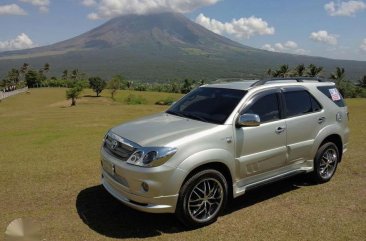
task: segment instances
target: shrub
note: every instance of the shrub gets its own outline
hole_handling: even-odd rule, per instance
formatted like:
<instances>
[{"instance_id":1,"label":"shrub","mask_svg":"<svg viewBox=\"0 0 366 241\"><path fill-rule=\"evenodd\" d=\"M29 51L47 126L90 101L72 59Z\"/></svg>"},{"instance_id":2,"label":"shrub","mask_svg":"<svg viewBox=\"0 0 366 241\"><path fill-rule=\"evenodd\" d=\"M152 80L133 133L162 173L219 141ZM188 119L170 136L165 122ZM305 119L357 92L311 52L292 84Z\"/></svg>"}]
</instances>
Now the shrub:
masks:
<instances>
[{"instance_id":1,"label":"shrub","mask_svg":"<svg viewBox=\"0 0 366 241\"><path fill-rule=\"evenodd\" d=\"M160 100L154 103L157 105L172 105L176 100L172 97L167 97L167 98Z\"/></svg>"},{"instance_id":2,"label":"shrub","mask_svg":"<svg viewBox=\"0 0 366 241\"><path fill-rule=\"evenodd\" d=\"M145 84L140 84L134 87L135 92L136 91L147 91L148 88L147 87Z\"/></svg>"},{"instance_id":3,"label":"shrub","mask_svg":"<svg viewBox=\"0 0 366 241\"><path fill-rule=\"evenodd\" d=\"M137 95L139 96L136 96L132 94L130 94L125 100L125 102L129 105L135 105L146 104L147 102L147 101L144 97Z\"/></svg>"},{"instance_id":4,"label":"shrub","mask_svg":"<svg viewBox=\"0 0 366 241\"><path fill-rule=\"evenodd\" d=\"M107 84L105 80L103 80L99 77L90 77L89 80L89 84L91 89L93 89L94 93L95 91L98 98L99 96L99 94L103 91Z\"/></svg>"},{"instance_id":5,"label":"shrub","mask_svg":"<svg viewBox=\"0 0 366 241\"><path fill-rule=\"evenodd\" d=\"M66 97L67 99L71 99L72 103L71 101L71 106L75 106L76 104L76 99L79 98L80 95L82 91L82 86L80 85L75 85L75 86L67 90L66 91Z\"/></svg>"}]
</instances>

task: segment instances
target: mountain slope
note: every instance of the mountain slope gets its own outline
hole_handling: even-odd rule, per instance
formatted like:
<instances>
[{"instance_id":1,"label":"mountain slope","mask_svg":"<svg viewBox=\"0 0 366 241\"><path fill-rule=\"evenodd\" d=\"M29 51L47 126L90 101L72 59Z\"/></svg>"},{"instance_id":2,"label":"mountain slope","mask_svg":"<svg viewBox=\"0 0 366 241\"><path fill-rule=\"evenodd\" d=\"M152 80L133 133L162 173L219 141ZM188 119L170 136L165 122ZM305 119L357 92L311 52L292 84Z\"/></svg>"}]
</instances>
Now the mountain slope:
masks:
<instances>
[{"instance_id":1,"label":"mountain slope","mask_svg":"<svg viewBox=\"0 0 366 241\"><path fill-rule=\"evenodd\" d=\"M267 68L274 68L281 64L295 65L300 63L322 65L329 73L337 66L344 66L348 75L357 78L365 73L366 62L356 61L333 60L329 59L269 52L242 45L212 32L193 22L180 14L168 13L141 16L137 15L130 15L115 18L92 30L74 38L48 46L25 50L0 53L0 76L5 74L8 69L19 66L26 62L37 68L48 62L51 66L51 74L58 75L65 69L72 69L77 68L91 75L99 75L103 77L109 77L115 74L121 73L129 79L150 80L158 80L192 78L214 79L224 77L235 77L256 78L261 77Z\"/></svg>"}]
</instances>

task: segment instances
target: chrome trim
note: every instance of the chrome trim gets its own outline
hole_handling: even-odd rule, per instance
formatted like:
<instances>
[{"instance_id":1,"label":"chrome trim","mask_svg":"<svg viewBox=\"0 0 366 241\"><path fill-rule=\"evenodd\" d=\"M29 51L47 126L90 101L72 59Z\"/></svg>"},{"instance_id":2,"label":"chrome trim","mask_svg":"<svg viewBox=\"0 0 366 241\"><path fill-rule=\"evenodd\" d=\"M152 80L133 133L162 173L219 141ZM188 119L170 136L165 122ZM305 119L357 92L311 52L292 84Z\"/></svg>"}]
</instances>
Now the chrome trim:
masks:
<instances>
[{"instance_id":1,"label":"chrome trim","mask_svg":"<svg viewBox=\"0 0 366 241\"><path fill-rule=\"evenodd\" d=\"M334 148L330 148L324 152L320 161L319 172L319 174L322 178L327 179L331 177L334 173L335 172L338 161L338 157L337 152Z\"/></svg>"},{"instance_id":2,"label":"chrome trim","mask_svg":"<svg viewBox=\"0 0 366 241\"><path fill-rule=\"evenodd\" d=\"M260 119L259 115L255 114L242 114L244 115L240 115L237 121L237 126L244 127L252 127L259 126L260 124Z\"/></svg>"},{"instance_id":3,"label":"chrome trim","mask_svg":"<svg viewBox=\"0 0 366 241\"><path fill-rule=\"evenodd\" d=\"M123 138L111 132L108 132L107 135L108 136L115 140L116 140L123 145L127 147L131 150L142 147L136 143L129 140L125 138Z\"/></svg>"},{"instance_id":4,"label":"chrome trim","mask_svg":"<svg viewBox=\"0 0 366 241\"><path fill-rule=\"evenodd\" d=\"M131 141L121 137L109 131L106 135L104 139L103 148L110 154L123 161L127 161L137 148L141 148L139 147L141 146Z\"/></svg>"},{"instance_id":5,"label":"chrome trim","mask_svg":"<svg viewBox=\"0 0 366 241\"><path fill-rule=\"evenodd\" d=\"M214 217L219 211L222 205L224 197L223 194L223 188L220 182L213 178L207 178L198 183L192 190L189 196L188 205L188 212L192 219L198 222L206 222Z\"/></svg>"}]
</instances>

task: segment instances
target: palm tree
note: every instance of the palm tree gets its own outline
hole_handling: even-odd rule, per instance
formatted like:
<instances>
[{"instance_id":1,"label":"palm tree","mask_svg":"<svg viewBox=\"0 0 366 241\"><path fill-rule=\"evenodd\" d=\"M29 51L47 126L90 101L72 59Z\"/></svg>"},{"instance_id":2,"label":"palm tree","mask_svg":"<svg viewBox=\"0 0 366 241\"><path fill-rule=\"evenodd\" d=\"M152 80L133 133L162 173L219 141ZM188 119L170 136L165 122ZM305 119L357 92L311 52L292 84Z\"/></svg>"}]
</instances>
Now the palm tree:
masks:
<instances>
[{"instance_id":1,"label":"palm tree","mask_svg":"<svg viewBox=\"0 0 366 241\"><path fill-rule=\"evenodd\" d=\"M74 69L71 74L71 79L76 80L77 80L77 79L79 75L79 70L78 69Z\"/></svg>"},{"instance_id":2,"label":"palm tree","mask_svg":"<svg viewBox=\"0 0 366 241\"><path fill-rule=\"evenodd\" d=\"M275 73L276 76L274 77L287 77L289 73L289 66L286 64L281 65L280 67Z\"/></svg>"},{"instance_id":3,"label":"palm tree","mask_svg":"<svg viewBox=\"0 0 366 241\"><path fill-rule=\"evenodd\" d=\"M316 65L312 64L311 63L308 67L307 75L310 77L315 77L320 76L318 75L322 72L323 68L324 67L319 66L321 67L317 67Z\"/></svg>"},{"instance_id":4,"label":"palm tree","mask_svg":"<svg viewBox=\"0 0 366 241\"><path fill-rule=\"evenodd\" d=\"M17 69L14 68L12 69L8 72L8 79L11 85L12 84L18 84L20 80L20 71Z\"/></svg>"},{"instance_id":5,"label":"palm tree","mask_svg":"<svg viewBox=\"0 0 366 241\"><path fill-rule=\"evenodd\" d=\"M296 76L299 76L300 77L304 75L306 69L304 64L300 64L296 66L295 71Z\"/></svg>"},{"instance_id":6,"label":"palm tree","mask_svg":"<svg viewBox=\"0 0 366 241\"><path fill-rule=\"evenodd\" d=\"M27 63L23 63L23 64L20 69L20 70L22 73L26 73L27 72L29 68L29 64Z\"/></svg>"},{"instance_id":7,"label":"palm tree","mask_svg":"<svg viewBox=\"0 0 366 241\"><path fill-rule=\"evenodd\" d=\"M46 63L43 68L44 72L48 72L50 70L50 66L49 63Z\"/></svg>"},{"instance_id":8,"label":"palm tree","mask_svg":"<svg viewBox=\"0 0 366 241\"><path fill-rule=\"evenodd\" d=\"M336 67L336 72L331 74L330 77L330 79L336 80L334 81L338 83L343 81L345 77L345 71L343 67Z\"/></svg>"},{"instance_id":9,"label":"palm tree","mask_svg":"<svg viewBox=\"0 0 366 241\"><path fill-rule=\"evenodd\" d=\"M61 78L64 80L67 80L68 78L68 71L69 70L65 69L62 74Z\"/></svg>"},{"instance_id":10,"label":"palm tree","mask_svg":"<svg viewBox=\"0 0 366 241\"><path fill-rule=\"evenodd\" d=\"M363 88L366 88L366 76L365 74L361 80L357 80L359 81L359 86Z\"/></svg>"},{"instance_id":11,"label":"palm tree","mask_svg":"<svg viewBox=\"0 0 366 241\"><path fill-rule=\"evenodd\" d=\"M19 70L20 75L20 79L24 79L22 80L25 81L25 74L28 72L29 68L29 64L27 63L23 63L23 64L20 68L20 72Z\"/></svg>"},{"instance_id":12,"label":"palm tree","mask_svg":"<svg viewBox=\"0 0 366 241\"><path fill-rule=\"evenodd\" d=\"M266 73L270 78L273 74L273 72L271 68L269 68L266 72Z\"/></svg>"},{"instance_id":13,"label":"palm tree","mask_svg":"<svg viewBox=\"0 0 366 241\"><path fill-rule=\"evenodd\" d=\"M133 81L127 81L127 87L128 89L132 88L133 84Z\"/></svg>"}]
</instances>

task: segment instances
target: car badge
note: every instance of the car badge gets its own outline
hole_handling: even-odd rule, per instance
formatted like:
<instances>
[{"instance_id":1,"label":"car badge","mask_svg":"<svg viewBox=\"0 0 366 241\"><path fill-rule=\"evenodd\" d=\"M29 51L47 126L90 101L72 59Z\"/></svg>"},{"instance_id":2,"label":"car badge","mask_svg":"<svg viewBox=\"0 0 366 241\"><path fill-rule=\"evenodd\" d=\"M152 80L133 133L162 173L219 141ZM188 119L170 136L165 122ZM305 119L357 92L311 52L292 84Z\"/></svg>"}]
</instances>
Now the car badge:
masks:
<instances>
[{"instance_id":1,"label":"car badge","mask_svg":"<svg viewBox=\"0 0 366 241\"><path fill-rule=\"evenodd\" d=\"M114 150L117 148L118 144L117 140L113 140L111 144L111 149Z\"/></svg>"}]
</instances>

